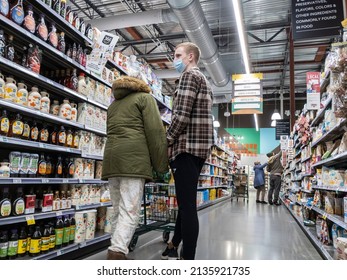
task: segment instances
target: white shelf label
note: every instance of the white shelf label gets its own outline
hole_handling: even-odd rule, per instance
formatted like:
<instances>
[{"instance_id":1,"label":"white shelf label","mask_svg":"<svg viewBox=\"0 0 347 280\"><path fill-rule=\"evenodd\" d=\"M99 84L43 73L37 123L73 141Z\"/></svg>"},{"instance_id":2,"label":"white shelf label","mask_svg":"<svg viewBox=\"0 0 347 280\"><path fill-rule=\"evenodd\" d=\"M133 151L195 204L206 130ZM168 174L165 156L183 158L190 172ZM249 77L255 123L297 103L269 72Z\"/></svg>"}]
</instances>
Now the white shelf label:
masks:
<instances>
[{"instance_id":1,"label":"white shelf label","mask_svg":"<svg viewBox=\"0 0 347 280\"><path fill-rule=\"evenodd\" d=\"M81 242L80 245L81 248L86 246L87 245L86 242Z\"/></svg>"},{"instance_id":2,"label":"white shelf label","mask_svg":"<svg viewBox=\"0 0 347 280\"><path fill-rule=\"evenodd\" d=\"M82 179L78 179L79 184L80 183L84 183L84 180Z\"/></svg>"},{"instance_id":3,"label":"white shelf label","mask_svg":"<svg viewBox=\"0 0 347 280\"><path fill-rule=\"evenodd\" d=\"M13 183L16 184L21 184L22 182L22 180L20 179L13 179Z\"/></svg>"},{"instance_id":4,"label":"white shelf label","mask_svg":"<svg viewBox=\"0 0 347 280\"><path fill-rule=\"evenodd\" d=\"M35 223L35 219L33 215L29 215L25 217L27 218L26 219L27 225L34 225Z\"/></svg>"},{"instance_id":5,"label":"white shelf label","mask_svg":"<svg viewBox=\"0 0 347 280\"><path fill-rule=\"evenodd\" d=\"M62 211L57 211L56 214L56 216L62 216L63 215Z\"/></svg>"},{"instance_id":6,"label":"white shelf label","mask_svg":"<svg viewBox=\"0 0 347 280\"><path fill-rule=\"evenodd\" d=\"M42 148L44 148L44 144L43 143L39 143L39 147Z\"/></svg>"},{"instance_id":7,"label":"white shelf label","mask_svg":"<svg viewBox=\"0 0 347 280\"><path fill-rule=\"evenodd\" d=\"M49 183L49 179L42 179L42 183L46 184Z\"/></svg>"},{"instance_id":8,"label":"white shelf label","mask_svg":"<svg viewBox=\"0 0 347 280\"><path fill-rule=\"evenodd\" d=\"M62 254L61 250L59 250L56 252L57 256L63 255Z\"/></svg>"},{"instance_id":9,"label":"white shelf label","mask_svg":"<svg viewBox=\"0 0 347 280\"><path fill-rule=\"evenodd\" d=\"M66 179L61 180L63 181L63 184L66 184L70 182L68 181L70 180Z\"/></svg>"}]
</instances>

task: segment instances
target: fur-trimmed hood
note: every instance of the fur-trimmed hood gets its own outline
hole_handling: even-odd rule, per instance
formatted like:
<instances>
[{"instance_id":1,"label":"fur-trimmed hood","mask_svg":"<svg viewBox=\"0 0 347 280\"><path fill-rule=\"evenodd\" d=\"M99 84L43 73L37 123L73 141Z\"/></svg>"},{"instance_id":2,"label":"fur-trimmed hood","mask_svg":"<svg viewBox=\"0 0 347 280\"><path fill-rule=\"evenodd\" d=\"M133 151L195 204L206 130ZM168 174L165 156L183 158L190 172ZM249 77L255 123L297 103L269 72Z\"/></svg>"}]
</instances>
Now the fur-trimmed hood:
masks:
<instances>
[{"instance_id":1,"label":"fur-trimmed hood","mask_svg":"<svg viewBox=\"0 0 347 280\"><path fill-rule=\"evenodd\" d=\"M137 78L126 76L122 76L115 81L112 86L113 93L116 100L121 99L130 94L139 92L150 93L151 91L150 87L142 80Z\"/></svg>"}]
</instances>

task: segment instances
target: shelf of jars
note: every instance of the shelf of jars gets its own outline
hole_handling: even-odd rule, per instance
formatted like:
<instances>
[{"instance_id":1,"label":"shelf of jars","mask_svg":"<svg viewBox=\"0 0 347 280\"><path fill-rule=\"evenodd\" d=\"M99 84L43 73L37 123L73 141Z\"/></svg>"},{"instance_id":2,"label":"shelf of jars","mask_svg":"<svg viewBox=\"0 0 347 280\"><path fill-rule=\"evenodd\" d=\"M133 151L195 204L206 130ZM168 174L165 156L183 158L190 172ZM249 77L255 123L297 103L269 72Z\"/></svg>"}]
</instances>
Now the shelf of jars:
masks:
<instances>
[{"instance_id":1,"label":"shelf of jars","mask_svg":"<svg viewBox=\"0 0 347 280\"><path fill-rule=\"evenodd\" d=\"M58 216L69 215L71 215L75 213L75 209L71 208L70 209L55 211L45 212L41 212L32 214L16 216L1 217L0 220L0 226L13 224L31 221L41 220L50 218L54 218Z\"/></svg>"},{"instance_id":2,"label":"shelf of jars","mask_svg":"<svg viewBox=\"0 0 347 280\"><path fill-rule=\"evenodd\" d=\"M332 141L338 138L343 134L345 130L344 129L346 125L347 121L347 120L343 118L338 120L337 124L333 127L327 132L317 139L313 139L311 147L313 148L314 147L321 143L329 141Z\"/></svg>"},{"instance_id":3,"label":"shelf of jars","mask_svg":"<svg viewBox=\"0 0 347 280\"><path fill-rule=\"evenodd\" d=\"M0 136L0 143L7 146L16 147L32 148L41 151L53 151L67 153L76 155L80 155L82 154L81 150L73 148L71 148L49 144L44 143L25 140L18 138L8 137L4 136ZM89 158L94 158L91 154Z\"/></svg>"},{"instance_id":4,"label":"shelf of jars","mask_svg":"<svg viewBox=\"0 0 347 280\"><path fill-rule=\"evenodd\" d=\"M45 184L104 184L108 182L97 179L89 179L67 178L21 178L11 177L9 178L0 178L0 185L5 185L12 184L10 185L21 184L28 184L32 185Z\"/></svg>"},{"instance_id":5,"label":"shelf of jars","mask_svg":"<svg viewBox=\"0 0 347 280\"><path fill-rule=\"evenodd\" d=\"M48 143L48 137L46 142L33 141L14 137L0 136L0 143L4 146L11 148L18 148L22 150L31 150L49 152L57 152L69 154L76 156L78 155L85 159L91 159L101 161L103 160L103 150L102 143L98 140L93 140L93 145L97 144L99 149L90 150L92 142L88 138L84 139L78 143L75 141L74 146L76 143L76 148L73 148L73 146L69 147L66 145L62 145L52 144ZM85 134L81 133L74 134L73 138L80 138ZM92 136L93 135L89 135L88 137ZM52 131L51 135L54 133Z\"/></svg>"},{"instance_id":6,"label":"shelf of jars","mask_svg":"<svg viewBox=\"0 0 347 280\"><path fill-rule=\"evenodd\" d=\"M50 79L37 73L30 70L7 59L0 56L0 69L16 76L26 81L29 81L36 85L60 95L66 97L76 99L80 102L84 102L89 103L98 107L101 109L107 110L108 106L102 104L98 102L93 101L91 102L89 98L85 96Z\"/></svg>"},{"instance_id":7,"label":"shelf of jars","mask_svg":"<svg viewBox=\"0 0 347 280\"><path fill-rule=\"evenodd\" d=\"M22 40L27 41L31 43L37 44L41 49L45 51L44 55L49 57L53 61L58 64L67 67L72 67L80 71L82 71L87 75L109 87L112 86L110 82L101 78L99 76L88 70L82 65L59 50L23 28L18 26L19 25L14 25L12 21L1 15L0 16L0 22L5 30L11 32L14 36L22 38Z\"/></svg>"},{"instance_id":8,"label":"shelf of jars","mask_svg":"<svg viewBox=\"0 0 347 280\"><path fill-rule=\"evenodd\" d=\"M28 256L20 259L27 260L50 260L58 257L78 250L87 246L90 246L97 243L107 240L109 240L111 236L110 233L98 232L95 233L95 238L84 241L80 243L76 243L70 244L67 246L60 249L56 249L52 251L46 252L48 253L37 255L39 256L32 257Z\"/></svg>"},{"instance_id":9,"label":"shelf of jars","mask_svg":"<svg viewBox=\"0 0 347 280\"><path fill-rule=\"evenodd\" d=\"M43 1L31 0L27 0L34 8L36 13L36 9L40 13L44 14L48 21L55 22L58 29L64 32L75 41L76 41L87 46L91 46L93 37L92 34L92 27L88 24L84 23L82 19L78 18L78 15L74 13L71 9L66 6L65 9L61 9L60 5L57 5L54 9Z\"/></svg>"}]
</instances>

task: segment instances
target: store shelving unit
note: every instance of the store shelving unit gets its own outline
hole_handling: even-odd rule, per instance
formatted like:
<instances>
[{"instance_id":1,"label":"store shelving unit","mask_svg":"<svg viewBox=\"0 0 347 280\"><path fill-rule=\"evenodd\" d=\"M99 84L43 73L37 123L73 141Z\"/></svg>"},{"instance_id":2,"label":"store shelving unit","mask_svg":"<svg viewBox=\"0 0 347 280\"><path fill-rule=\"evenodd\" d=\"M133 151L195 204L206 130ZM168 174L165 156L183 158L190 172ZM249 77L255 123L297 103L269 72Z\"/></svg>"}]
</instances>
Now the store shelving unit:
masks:
<instances>
[{"instance_id":1,"label":"store shelving unit","mask_svg":"<svg viewBox=\"0 0 347 280\"><path fill-rule=\"evenodd\" d=\"M342 138L346 130L347 120L344 118L337 118L335 125L321 135L314 136L314 133L318 133L322 130L322 124L331 120L325 120L326 112L328 109L335 113L336 105L334 89L328 87L333 75L329 72L321 87L321 95L327 90L328 97L322 101L323 106L316 114L314 118L310 122L310 130L313 134L314 139L308 143L305 152L302 146L295 146L300 149L295 152L297 156L301 149L304 152L302 156L301 161L303 173L295 179L302 179L300 188L300 182L291 183L291 187L287 188L287 198L294 203L298 203L297 198L301 197L302 201L301 206L308 210L313 217L322 217L322 219L328 221L329 232L332 223L347 231L347 224L342 216L328 213L322 208L310 204L306 206L307 199L312 197L318 190L320 194L324 196L329 194L336 198L341 199L347 192L347 187L340 181L334 185L324 185L328 180L324 182L322 172L322 168L326 167L338 169L340 172L347 169L347 151L337 153L325 159L319 160L317 163L317 158L321 157L325 151L323 147L319 147L329 141L334 141ZM324 259L337 259L337 250L332 246L323 245L317 237L316 227L306 227L301 217L299 217L286 205L288 209ZM299 141L299 137L294 135L293 139ZM309 180L312 176L316 176L316 180ZM307 118L310 112L305 112ZM289 169L288 172L296 172ZM340 185L338 188L336 184Z\"/></svg>"},{"instance_id":2,"label":"store shelving unit","mask_svg":"<svg viewBox=\"0 0 347 280\"><path fill-rule=\"evenodd\" d=\"M31 43L39 46L42 51L44 65L47 61L47 66L54 64L61 68L73 68L111 89L111 84L87 69L66 55L5 17L0 14L0 24L7 34L11 34L25 45ZM62 98L68 98L75 101L88 103L103 110L107 110L108 106L72 90L60 84L41 74L36 73L3 57L0 57L0 70L14 76L19 82L19 79L36 86ZM11 148L22 151L40 151L64 153L73 157L79 157L98 160L103 160L103 156L86 153L82 150L4 136L0 136L0 146L7 150ZM0 107L9 111L19 113L29 118L47 123L66 126L75 130L82 130L95 133L100 136L106 136L106 132L92 127L75 122L69 121L53 115L44 113L6 100L0 99ZM104 247L109 244L110 234L101 232L96 234L94 238L81 243L75 243L63 248L34 257L26 257L21 259L46 259L73 258L77 258L87 252L99 247ZM64 32L67 37L86 48L91 48L92 42L87 37L67 22L62 17L49 7L43 1L27 0L34 7L34 11L45 15L46 21L55 23L58 30ZM10 226L31 221L40 221L54 218L59 215L72 215L79 211L90 209L95 209L105 206L111 206L111 202L102 202L93 204L81 205L68 209L58 211L44 212L36 212L30 215L12 216L0 218L0 226ZM42 186L44 189L46 185L104 184L108 182L97 179L65 178L12 178L0 178L0 188L5 186L15 187L19 185L25 185Z\"/></svg>"}]
</instances>

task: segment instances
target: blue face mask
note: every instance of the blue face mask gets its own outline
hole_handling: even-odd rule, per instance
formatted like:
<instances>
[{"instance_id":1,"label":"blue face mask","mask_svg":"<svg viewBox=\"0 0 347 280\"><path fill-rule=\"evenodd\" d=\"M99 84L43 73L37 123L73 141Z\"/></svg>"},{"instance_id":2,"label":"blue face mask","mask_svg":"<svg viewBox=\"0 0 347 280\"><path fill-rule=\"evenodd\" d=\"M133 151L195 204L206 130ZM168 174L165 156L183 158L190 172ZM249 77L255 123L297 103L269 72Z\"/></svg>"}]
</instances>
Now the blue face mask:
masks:
<instances>
[{"instance_id":1,"label":"blue face mask","mask_svg":"<svg viewBox=\"0 0 347 280\"><path fill-rule=\"evenodd\" d=\"M183 61L181 60L183 59L176 59L178 60L174 60L173 65L177 72L178 71L179 73L183 73L187 65L185 65Z\"/></svg>"}]
</instances>

